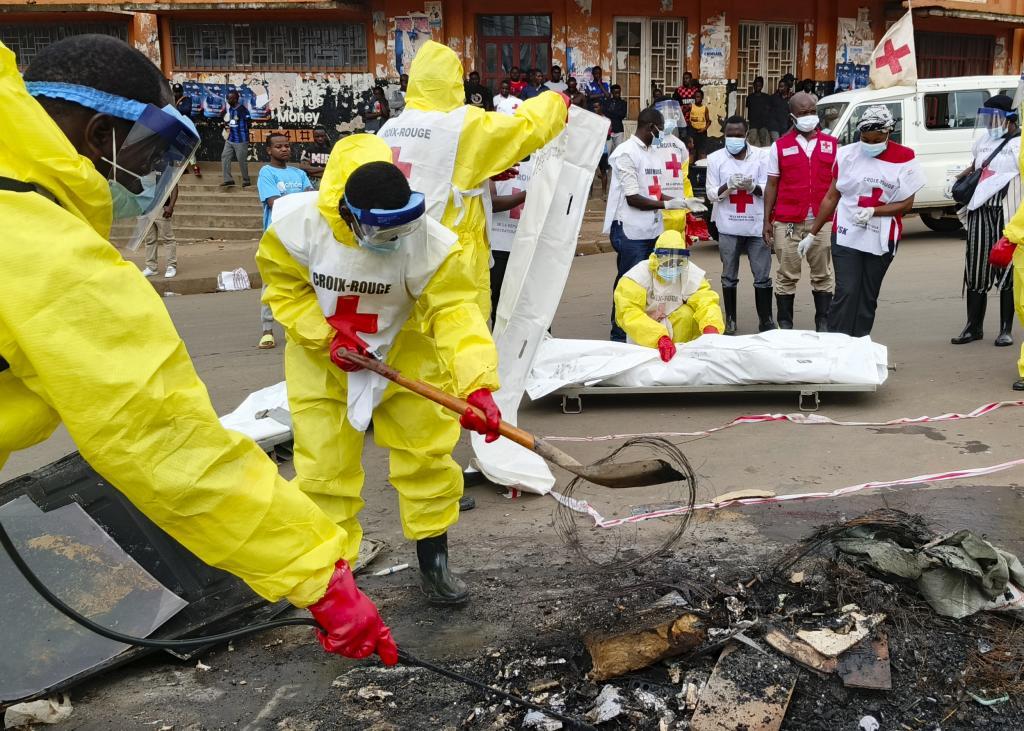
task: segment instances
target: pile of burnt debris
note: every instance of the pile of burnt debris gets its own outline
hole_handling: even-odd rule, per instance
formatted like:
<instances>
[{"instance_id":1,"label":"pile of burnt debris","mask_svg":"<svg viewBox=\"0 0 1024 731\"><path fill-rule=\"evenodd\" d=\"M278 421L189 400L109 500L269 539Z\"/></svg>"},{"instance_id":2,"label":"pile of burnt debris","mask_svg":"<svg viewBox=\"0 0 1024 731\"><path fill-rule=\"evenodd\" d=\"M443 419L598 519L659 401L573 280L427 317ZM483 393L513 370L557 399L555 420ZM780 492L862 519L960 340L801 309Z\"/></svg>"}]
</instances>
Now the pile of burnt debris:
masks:
<instances>
[{"instance_id":1,"label":"pile of burnt debris","mask_svg":"<svg viewBox=\"0 0 1024 731\"><path fill-rule=\"evenodd\" d=\"M577 612L574 632L563 631L557 639L491 649L478 659L454 664L452 668L580 721L578 727L608 729L669 729L766 731L772 729L1019 729L1024 727L1024 642L1019 621L1024 617L1024 570L1018 560L969 531L937 536L919 517L886 508L820 530L759 571L742 573L692 566L674 573L668 560L649 567L660 578L625 587ZM440 728L493 729L560 729L571 724L481 694L439 685L434 677L417 668L359 667L335 681L367 728L392 728L389 719L418 716Z\"/></svg>"}]
</instances>

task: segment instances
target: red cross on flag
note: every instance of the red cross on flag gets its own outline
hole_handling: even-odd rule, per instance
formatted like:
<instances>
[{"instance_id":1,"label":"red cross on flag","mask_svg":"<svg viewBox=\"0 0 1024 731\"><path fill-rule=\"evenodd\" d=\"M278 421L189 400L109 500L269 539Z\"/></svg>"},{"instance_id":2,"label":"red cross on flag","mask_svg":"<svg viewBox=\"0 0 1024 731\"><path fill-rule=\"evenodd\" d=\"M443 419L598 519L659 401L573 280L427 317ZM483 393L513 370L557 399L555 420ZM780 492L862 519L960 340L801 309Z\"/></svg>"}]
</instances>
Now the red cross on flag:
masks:
<instances>
[{"instance_id":1,"label":"red cross on flag","mask_svg":"<svg viewBox=\"0 0 1024 731\"><path fill-rule=\"evenodd\" d=\"M870 88L879 89L903 85L915 85L917 81L917 73L912 15L908 11L900 20L890 27L874 50L870 59Z\"/></svg>"}]
</instances>

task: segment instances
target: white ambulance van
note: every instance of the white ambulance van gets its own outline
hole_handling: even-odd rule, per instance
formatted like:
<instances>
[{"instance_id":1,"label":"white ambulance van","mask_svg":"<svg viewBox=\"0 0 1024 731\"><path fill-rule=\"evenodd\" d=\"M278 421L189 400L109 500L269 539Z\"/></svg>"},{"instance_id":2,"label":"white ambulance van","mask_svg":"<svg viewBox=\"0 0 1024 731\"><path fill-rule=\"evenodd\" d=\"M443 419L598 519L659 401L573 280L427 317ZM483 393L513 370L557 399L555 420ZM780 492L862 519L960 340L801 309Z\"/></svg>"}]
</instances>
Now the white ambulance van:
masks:
<instances>
[{"instance_id":1,"label":"white ambulance van","mask_svg":"<svg viewBox=\"0 0 1024 731\"><path fill-rule=\"evenodd\" d=\"M818 102L817 109L822 129L838 138L841 145L858 140L856 126L866 108L873 105L886 104L896 120L896 128L892 136L894 140L914 150L925 171L928 182L916 196L914 209L928 228L940 232L951 232L961 228L950 193L954 177L971 164L971 152L977 111L989 97L1001 93L1014 96L1019 79L1014 76L976 76L919 80L916 87L902 86L878 90L862 89L826 96Z\"/></svg>"}]
</instances>

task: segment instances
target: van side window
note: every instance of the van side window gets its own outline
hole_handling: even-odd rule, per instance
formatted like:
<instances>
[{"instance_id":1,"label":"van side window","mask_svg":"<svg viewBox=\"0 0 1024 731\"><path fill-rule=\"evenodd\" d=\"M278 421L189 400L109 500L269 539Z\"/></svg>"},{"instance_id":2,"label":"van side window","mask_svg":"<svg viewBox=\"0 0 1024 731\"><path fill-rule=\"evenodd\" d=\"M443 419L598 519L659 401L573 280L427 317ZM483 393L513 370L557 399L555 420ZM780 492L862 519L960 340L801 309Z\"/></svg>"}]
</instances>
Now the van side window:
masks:
<instances>
[{"instance_id":1,"label":"van side window","mask_svg":"<svg viewBox=\"0 0 1024 731\"><path fill-rule=\"evenodd\" d=\"M929 130L968 129L974 127L978 110L990 96L987 90L974 89L948 92L929 93L924 95L924 120L925 128Z\"/></svg>"},{"instance_id":2,"label":"van side window","mask_svg":"<svg viewBox=\"0 0 1024 731\"><path fill-rule=\"evenodd\" d=\"M865 111L872 106L877 106L877 104L865 103L854 108L851 113L846 125L843 129L838 129L835 133L841 145L859 141L860 137L857 125ZM892 114L896 123L895 128L890 137L894 142L902 143L903 101L887 102L885 105Z\"/></svg>"}]
</instances>

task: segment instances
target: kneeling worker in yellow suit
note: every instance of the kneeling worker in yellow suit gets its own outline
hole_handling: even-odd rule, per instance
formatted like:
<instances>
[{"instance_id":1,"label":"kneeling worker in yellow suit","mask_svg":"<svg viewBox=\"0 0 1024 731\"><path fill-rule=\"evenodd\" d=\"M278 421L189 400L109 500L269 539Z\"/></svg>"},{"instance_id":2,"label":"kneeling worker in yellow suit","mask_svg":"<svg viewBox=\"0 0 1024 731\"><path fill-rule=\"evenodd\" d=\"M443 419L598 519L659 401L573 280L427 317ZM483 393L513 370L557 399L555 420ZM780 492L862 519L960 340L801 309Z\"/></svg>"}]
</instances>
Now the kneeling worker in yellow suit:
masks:
<instances>
[{"instance_id":1,"label":"kneeling worker in yellow suit","mask_svg":"<svg viewBox=\"0 0 1024 731\"><path fill-rule=\"evenodd\" d=\"M705 272L690 261L690 253L679 231L671 230L661 234L649 259L639 263L623 275L614 291L614 300L617 322L627 335L627 341L658 349L663 362L669 362L676 353L675 343L685 343L696 339L702 334L718 334L725 328L717 294L705 278Z\"/></svg>"},{"instance_id":2,"label":"kneeling worker in yellow suit","mask_svg":"<svg viewBox=\"0 0 1024 731\"><path fill-rule=\"evenodd\" d=\"M405 374L462 396L489 415L486 424L467 411L461 423L495 440L500 414L490 394L498 388L496 349L476 300L478 285L472 263L475 251L459 242L457 235L427 215L424 195L413 191L392 158L391 148L377 135L355 135L338 142L331 154L318 192L292 195L276 205L271 225L261 240L257 260L266 289L264 299L286 332L285 369L294 432L296 483L334 520L345 535L343 556L350 562L356 558L362 532L358 519L364 476L361 460L365 431L372 417L375 443L390 450L390 481L397 490L404 536L416 541L422 587L431 603L454 605L468 601L466 585L448 571L447 529L458 520L464 477L451 455L460 435L459 421L437 405L352 364L338 354L346 350L377 356Z\"/></svg>"},{"instance_id":3,"label":"kneeling worker in yellow suit","mask_svg":"<svg viewBox=\"0 0 1024 731\"><path fill-rule=\"evenodd\" d=\"M135 49L110 36L80 35L52 44L35 57L21 76L13 53L0 43L0 318L0 467L11 452L44 441L62 421L87 462L153 521L202 560L238 576L263 598L308 607L325 631L317 634L324 649L358 659L377 652L387 665L397 663L397 648L372 602L358 590L344 559L345 533L309 498L278 475L277 467L251 439L222 427L160 297L137 269L108 240L112 217L133 218L157 214L200 141L193 125L173 108L170 90L159 69Z\"/></svg>"}]
</instances>

